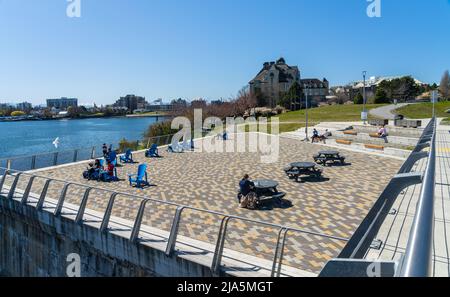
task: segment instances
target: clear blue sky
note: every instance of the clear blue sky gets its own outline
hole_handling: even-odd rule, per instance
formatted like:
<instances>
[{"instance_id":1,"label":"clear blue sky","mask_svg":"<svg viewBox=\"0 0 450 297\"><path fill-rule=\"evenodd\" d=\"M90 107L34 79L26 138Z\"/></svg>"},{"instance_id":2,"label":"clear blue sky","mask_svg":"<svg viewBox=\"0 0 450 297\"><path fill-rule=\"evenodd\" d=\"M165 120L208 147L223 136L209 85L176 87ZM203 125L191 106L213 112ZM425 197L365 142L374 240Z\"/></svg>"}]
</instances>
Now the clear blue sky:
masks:
<instances>
[{"instance_id":1,"label":"clear blue sky","mask_svg":"<svg viewBox=\"0 0 450 297\"><path fill-rule=\"evenodd\" d=\"M444 70L450 68L450 0L382 0L382 18L370 19L366 14L367 0L125 0L81 0L81 18L68 18L66 14L67 0L0 0L0 101L14 102L26 100L36 104L44 102L45 98L66 96L79 98L81 103L109 104L120 96L130 93L146 96L150 100L160 98L167 100L180 97L191 99L201 97L208 99L227 98L237 93L260 69L263 63L284 56L288 64L299 65L303 77L326 77L333 85L342 84L359 79L362 70L367 70L369 75L395 75L410 74L425 82L439 82Z\"/></svg>"}]
</instances>

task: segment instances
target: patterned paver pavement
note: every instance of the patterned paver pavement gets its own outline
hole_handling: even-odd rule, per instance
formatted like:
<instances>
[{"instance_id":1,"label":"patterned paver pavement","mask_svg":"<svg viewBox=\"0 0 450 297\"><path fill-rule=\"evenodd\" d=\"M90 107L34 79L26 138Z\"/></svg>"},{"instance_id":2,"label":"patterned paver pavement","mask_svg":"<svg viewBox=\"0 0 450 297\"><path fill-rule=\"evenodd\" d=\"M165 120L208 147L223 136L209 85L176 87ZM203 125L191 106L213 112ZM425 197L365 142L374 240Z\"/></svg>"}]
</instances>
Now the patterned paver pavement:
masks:
<instances>
[{"instance_id":1,"label":"patterned paver pavement","mask_svg":"<svg viewBox=\"0 0 450 297\"><path fill-rule=\"evenodd\" d=\"M324 147L305 143L294 139L280 138L280 156L277 162L270 164L262 164L259 153L195 153L169 154L162 151L163 159L146 159L143 153L136 153L134 157L136 164L128 164L118 168L118 174L122 181L110 184L87 181L82 178L82 172L86 167L86 163L66 166L40 171L39 175L66 180L105 189L110 189L225 213L346 238L350 237L387 184L403 163L399 160L372 155L347 151L343 152L351 165L325 168L323 181L309 181L298 183L286 177L283 168L288 164L295 161L311 161L313 155ZM283 264L314 272L318 272L328 260L336 256L346 243L323 237L289 231ZM236 198L237 185L240 179L246 172L254 179L271 179L279 182L278 190L287 193L286 198L292 203L292 207L267 209L254 211L239 208ZM272 260L278 229L237 221L231 221L225 247ZM187 210L181 220L180 234L215 244L221 217ZM175 207L160 204L148 203L143 223L169 231L173 218ZM136 173L138 164L144 162L148 163L149 178L155 186L142 190L131 188L125 179L128 173ZM113 216L134 220L141 200L119 195L114 208ZM96 190L91 193L87 208L104 212L110 194L104 191ZM78 186L71 186L68 192L67 201L78 205L86 188ZM57 199L64 183L54 183L49 190L48 197ZM33 186L32 192L39 192L44 180L38 178ZM24 177L19 183L19 187L25 187L26 181Z\"/></svg>"}]
</instances>

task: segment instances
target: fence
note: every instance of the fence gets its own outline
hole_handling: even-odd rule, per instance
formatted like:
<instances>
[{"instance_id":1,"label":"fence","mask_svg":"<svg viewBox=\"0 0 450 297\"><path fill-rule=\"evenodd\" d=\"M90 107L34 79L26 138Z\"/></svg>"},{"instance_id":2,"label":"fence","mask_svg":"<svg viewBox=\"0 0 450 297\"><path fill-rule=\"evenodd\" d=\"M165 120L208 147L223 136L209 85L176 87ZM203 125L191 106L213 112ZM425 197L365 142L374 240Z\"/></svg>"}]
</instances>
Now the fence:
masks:
<instances>
[{"instance_id":1,"label":"fence","mask_svg":"<svg viewBox=\"0 0 450 297\"><path fill-rule=\"evenodd\" d=\"M25 171L45 168L48 167L66 164L74 162L90 160L93 159L103 157L102 149L101 145L88 148L82 148L71 150L58 151L46 153L24 156L22 156L0 159L0 167L5 168L10 170ZM144 139L141 143L140 141L130 142L131 143L135 143L139 146L149 148L151 144L155 143L159 146L169 144L173 135L166 135L148 138ZM0 174L4 174L4 170L0 169ZM130 146L125 148L131 148Z\"/></svg>"},{"instance_id":2,"label":"fence","mask_svg":"<svg viewBox=\"0 0 450 297\"><path fill-rule=\"evenodd\" d=\"M53 211L54 216L61 216L65 204L68 191L70 187L78 187L81 200L77 205L78 209L75 220L76 223L83 223L86 209L92 193L96 190L107 193L108 201L101 220L100 232L107 232L111 222L112 212L116 204L118 196L122 196L130 198L137 199L137 212L134 216L134 221L128 225L132 226L129 240L139 244L141 228L146 207L150 202L164 205L175 210L171 220L170 230L165 251L166 255L170 256L174 253L183 217L187 211L191 211L208 215L218 217L217 223L220 227L216 235L216 241L214 247L211 268L214 273L219 274L223 258L226 238L229 230L230 222L234 221L250 223L276 230L276 240L272 251L271 268L271 277L278 277L282 275L283 258L286 251L289 234L301 234L294 239L299 240L302 236L309 237L317 237L339 243L343 245L348 239L306 230L279 225L275 224L198 208L160 200L109 190L42 176L32 173L24 172L3 168L4 173L0 178L0 195L5 188L3 195L7 199L20 199L21 203L31 205L30 200L32 193L35 198L35 206L39 211L43 210L48 194L49 187L53 184L60 184L59 197ZM44 184L36 194L32 189L38 178ZM234 241L252 240L252 238L233 238ZM19 190L19 183L23 188ZM256 246L258 242L251 243ZM309 243L305 240L305 245Z\"/></svg>"}]
</instances>

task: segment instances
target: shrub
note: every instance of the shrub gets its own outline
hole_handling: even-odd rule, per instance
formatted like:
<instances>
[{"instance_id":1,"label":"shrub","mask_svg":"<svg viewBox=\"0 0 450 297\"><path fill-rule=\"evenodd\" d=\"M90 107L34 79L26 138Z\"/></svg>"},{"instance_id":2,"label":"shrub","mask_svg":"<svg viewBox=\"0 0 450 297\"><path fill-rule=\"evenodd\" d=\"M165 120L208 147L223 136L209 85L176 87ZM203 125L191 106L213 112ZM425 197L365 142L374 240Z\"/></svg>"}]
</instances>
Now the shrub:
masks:
<instances>
[{"instance_id":1,"label":"shrub","mask_svg":"<svg viewBox=\"0 0 450 297\"><path fill-rule=\"evenodd\" d=\"M136 151L142 148L138 141L129 141L124 138L119 143L119 151L123 153L127 151L125 150L131 149L134 151Z\"/></svg>"},{"instance_id":2,"label":"shrub","mask_svg":"<svg viewBox=\"0 0 450 297\"><path fill-rule=\"evenodd\" d=\"M23 116L27 114L26 113L22 111L13 111L11 114L11 116L15 117L19 116Z\"/></svg>"}]
</instances>

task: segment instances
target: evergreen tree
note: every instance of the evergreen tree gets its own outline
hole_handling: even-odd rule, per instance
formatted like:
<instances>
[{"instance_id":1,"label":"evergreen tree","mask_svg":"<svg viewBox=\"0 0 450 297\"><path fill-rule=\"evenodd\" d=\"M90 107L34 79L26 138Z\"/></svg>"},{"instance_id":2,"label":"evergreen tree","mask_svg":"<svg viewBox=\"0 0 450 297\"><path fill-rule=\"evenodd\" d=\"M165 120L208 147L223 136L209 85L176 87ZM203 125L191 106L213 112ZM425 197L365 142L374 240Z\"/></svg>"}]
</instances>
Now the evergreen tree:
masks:
<instances>
[{"instance_id":1,"label":"evergreen tree","mask_svg":"<svg viewBox=\"0 0 450 297\"><path fill-rule=\"evenodd\" d=\"M354 100L354 104L362 104L364 103L364 99L362 94L360 93L359 93L355 96Z\"/></svg>"},{"instance_id":2,"label":"evergreen tree","mask_svg":"<svg viewBox=\"0 0 450 297\"><path fill-rule=\"evenodd\" d=\"M296 80L292 85L288 91L281 99L279 103L279 104L287 109L292 110L297 110L302 108L302 105L303 91L301 86Z\"/></svg>"},{"instance_id":3,"label":"evergreen tree","mask_svg":"<svg viewBox=\"0 0 450 297\"><path fill-rule=\"evenodd\" d=\"M379 90L378 88L375 95L374 102L375 104L390 103L390 99L389 101L387 94L383 89L379 88Z\"/></svg>"}]
</instances>

